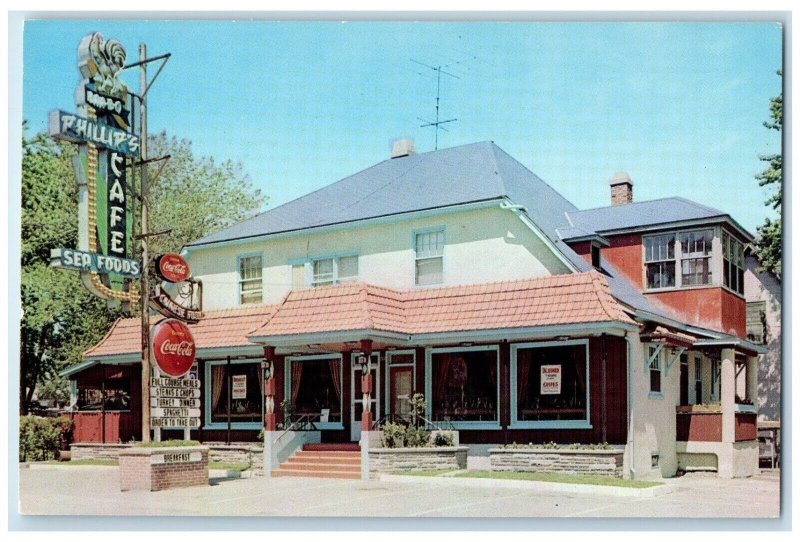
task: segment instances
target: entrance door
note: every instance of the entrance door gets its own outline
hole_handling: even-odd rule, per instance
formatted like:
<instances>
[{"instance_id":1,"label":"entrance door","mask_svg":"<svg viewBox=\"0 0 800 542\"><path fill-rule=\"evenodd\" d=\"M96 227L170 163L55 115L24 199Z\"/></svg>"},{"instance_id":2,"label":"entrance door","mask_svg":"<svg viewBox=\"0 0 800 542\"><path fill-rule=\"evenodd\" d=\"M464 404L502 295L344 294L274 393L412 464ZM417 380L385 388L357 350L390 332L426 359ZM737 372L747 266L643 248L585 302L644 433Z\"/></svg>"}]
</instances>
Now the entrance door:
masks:
<instances>
[{"instance_id":1,"label":"entrance door","mask_svg":"<svg viewBox=\"0 0 800 542\"><path fill-rule=\"evenodd\" d=\"M409 366L390 366L389 371L389 414L392 419L401 418L405 419L409 417L411 409L410 404L410 399L413 389L413 367Z\"/></svg>"},{"instance_id":2,"label":"entrance door","mask_svg":"<svg viewBox=\"0 0 800 542\"><path fill-rule=\"evenodd\" d=\"M361 419L363 411L363 399L361 383L362 372L357 362L357 355L353 354L351 360L351 441L359 441L361 436ZM380 414L380 357L378 353L373 353L371 359L371 371L373 387L370 403L373 421L380 420Z\"/></svg>"}]
</instances>

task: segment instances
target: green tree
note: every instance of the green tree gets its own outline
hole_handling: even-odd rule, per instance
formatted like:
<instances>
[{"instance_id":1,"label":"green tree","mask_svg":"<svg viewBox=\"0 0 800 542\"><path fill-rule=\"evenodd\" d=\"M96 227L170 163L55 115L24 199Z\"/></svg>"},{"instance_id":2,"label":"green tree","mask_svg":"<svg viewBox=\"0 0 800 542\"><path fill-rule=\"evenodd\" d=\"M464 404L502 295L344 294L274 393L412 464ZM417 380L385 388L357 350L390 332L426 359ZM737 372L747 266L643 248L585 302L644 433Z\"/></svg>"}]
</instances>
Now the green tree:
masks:
<instances>
[{"instance_id":1,"label":"green tree","mask_svg":"<svg viewBox=\"0 0 800 542\"><path fill-rule=\"evenodd\" d=\"M123 315L120 309L111 309L82 286L78 273L49 268L50 249L77 246L78 224L76 186L71 160L76 151L74 145L56 143L42 133L23 140L22 173L22 200L21 293L23 313L21 328L20 360L21 368L20 390L21 412L27 413L26 405L37 390L40 396L63 398L66 394L66 381L56 375L59 371L80 361L83 352L101 339L115 319ZM212 158L193 156L190 142L161 133L148 138L150 158L171 154L169 162L149 193L150 215L149 227L151 231L172 230L171 234L150 238L150 255L178 250L186 243L250 216L262 207L266 199L253 185L240 166L231 162L216 164ZM159 164L152 164L150 170L153 176Z\"/></svg>"},{"instance_id":2,"label":"green tree","mask_svg":"<svg viewBox=\"0 0 800 542\"><path fill-rule=\"evenodd\" d=\"M778 212L778 218L774 220L767 218L764 223L758 229L758 239L756 243L755 252L760 264L761 269L769 271L780 279L782 271L782 157L780 153L762 155L758 158L767 164L766 168L756 176L760 186L770 188L772 192L765 203ZM764 122L764 126L771 130L782 131L782 93L770 100L770 121ZM782 77L782 71L777 71L778 75Z\"/></svg>"}]
</instances>

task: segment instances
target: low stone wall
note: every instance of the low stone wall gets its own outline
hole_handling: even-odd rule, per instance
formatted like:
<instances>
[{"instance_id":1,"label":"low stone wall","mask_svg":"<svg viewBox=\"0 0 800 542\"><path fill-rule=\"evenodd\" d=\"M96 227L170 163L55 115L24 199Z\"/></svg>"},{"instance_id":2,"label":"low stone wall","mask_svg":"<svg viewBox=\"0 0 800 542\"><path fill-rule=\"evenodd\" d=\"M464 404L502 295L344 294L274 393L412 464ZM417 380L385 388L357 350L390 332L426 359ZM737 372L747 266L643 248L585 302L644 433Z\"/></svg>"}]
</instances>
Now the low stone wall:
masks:
<instances>
[{"instance_id":1,"label":"low stone wall","mask_svg":"<svg viewBox=\"0 0 800 542\"><path fill-rule=\"evenodd\" d=\"M70 445L71 460L100 459L111 459L118 460L120 451L129 449L133 446L130 444L116 444L84 443L75 443Z\"/></svg>"},{"instance_id":2,"label":"low stone wall","mask_svg":"<svg viewBox=\"0 0 800 542\"><path fill-rule=\"evenodd\" d=\"M489 450L491 471L517 471L572 474L597 475L622 478L624 449L598 450L560 449L526 449L494 448Z\"/></svg>"},{"instance_id":3,"label":"low stone wall","mask_svg":"<svg viewBox=\"0 0 800 542\"><path fill-rule=\"evenodd\" d=\"M158 491L171 488L208 485L208 447L202 446L191 446L188 447L138 448L133 447L119 452L121 491L140 490Z\"/></svg>"},{"instance_id":4,"label":"low stone wall","mask_svg":"<svg viewBox=\"0 0 800 542\"><path fill-rule=\"evenodd\" d=\"M468 448L463 446L455 447L403 448L369 448L369 463L370 477L376 477L381 473L387 473L407 471L466 469Z\"/></svg>"},{"instance_id":5,"label":"low stone wall","mask_svg":"<svg viewBox=\"0 0 800 542\"><path fill-rule=\"evenodd\" d=\"M250 465L250 469L257 476L263 474L263 448L252 443L235 443L229 444L212 442L203 444L209 449L209 462L244 463ZM131 444L74 443L70 446L71 460L98 459L111 459L118 460L120 452L132 448Z\"/></svg>"}]
</instances>

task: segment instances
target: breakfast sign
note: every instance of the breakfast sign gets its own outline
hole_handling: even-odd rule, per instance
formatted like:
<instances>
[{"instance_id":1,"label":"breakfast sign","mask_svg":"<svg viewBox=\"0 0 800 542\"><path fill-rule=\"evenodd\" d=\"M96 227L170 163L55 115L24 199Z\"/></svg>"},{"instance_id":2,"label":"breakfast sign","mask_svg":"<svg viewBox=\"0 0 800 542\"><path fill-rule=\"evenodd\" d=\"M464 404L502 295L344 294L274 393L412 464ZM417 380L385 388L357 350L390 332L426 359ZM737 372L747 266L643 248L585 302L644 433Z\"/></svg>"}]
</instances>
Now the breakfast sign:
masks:
<instances>
[{"instance_id":1,"label":"breakfast sign","mask_svg":"<svg viewBox=\"0 0 800 542\"><path fill-rule=\"evenodd\" d=\"M140 155L140 136L131 129L131 96L125 83L118 77L125 65L126 53L121 43L95 32L84 37L78 45L78 67L81 78L75 93L77 114L54 109L48 115L48 132L53 138L77 144L80 151L72 163L77 182L79 206L79 248L59 248L51 250L51 266L78 271L86 288L96 296L113 302L136 303L140 296L132 281L141 277L142 262L131 258L132 220L132 206L127 177L129 162Z\"/></svg>"}]
</instances>

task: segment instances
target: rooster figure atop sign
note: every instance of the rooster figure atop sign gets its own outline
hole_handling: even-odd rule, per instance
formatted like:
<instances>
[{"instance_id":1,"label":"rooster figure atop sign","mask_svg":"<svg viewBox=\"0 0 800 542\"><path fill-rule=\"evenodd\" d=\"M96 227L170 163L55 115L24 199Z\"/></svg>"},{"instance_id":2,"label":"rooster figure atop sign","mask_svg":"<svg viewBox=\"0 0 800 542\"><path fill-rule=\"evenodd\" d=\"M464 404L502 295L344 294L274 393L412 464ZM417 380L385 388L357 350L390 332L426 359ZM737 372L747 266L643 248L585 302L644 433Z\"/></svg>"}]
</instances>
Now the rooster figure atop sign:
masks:
<instances>
[{"instance_id":1,"label":"rooster figure atop sign","mask_svg":"<svg viewBox=\"0 0 800 542\"><path fill-rule=\"evenodd\" d=\"M127 91L126 84L116 76L125 65L126 55L125 49L119 41L112 39L106 40L98 31L84 37L81 41L78 48L78 62L80 71L84 78L95 83L97 90L115 96L124 96Z\"/></svg>"}]
</instances>

